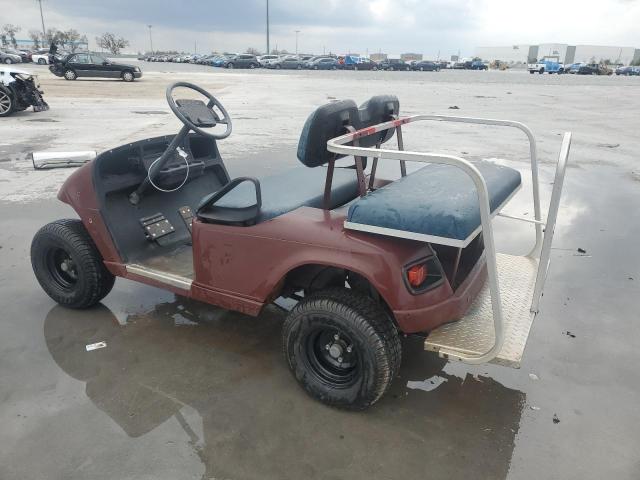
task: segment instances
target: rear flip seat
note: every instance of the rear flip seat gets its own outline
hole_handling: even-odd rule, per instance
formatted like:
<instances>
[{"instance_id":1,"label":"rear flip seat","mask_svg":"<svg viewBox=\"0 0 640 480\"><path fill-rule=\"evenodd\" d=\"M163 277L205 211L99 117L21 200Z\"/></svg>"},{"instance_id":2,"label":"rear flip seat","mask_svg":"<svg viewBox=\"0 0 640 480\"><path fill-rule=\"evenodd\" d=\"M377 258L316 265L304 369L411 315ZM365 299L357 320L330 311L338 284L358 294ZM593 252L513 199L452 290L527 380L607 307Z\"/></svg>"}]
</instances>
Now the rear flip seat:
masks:
<instances>
[{"instance_id":1,"label":"rear flip seat","mask_svg":"<svg viewBox=\"0 0 640 480\"><path fill-rule=\"evenodd\" d=\"M429 241L429 237L436 237L448 239L447 244L464 247L479 233L481 224L478 196L473 180L462 170L452 165L430 164L419 170L387 185L351 203L347 218L347 228L401 237L418 239ZM517 170L484 161L474 163L484 178L489 195L491 212L496 214L521 186L521 175Z\"/></svg>"}]
</instances>

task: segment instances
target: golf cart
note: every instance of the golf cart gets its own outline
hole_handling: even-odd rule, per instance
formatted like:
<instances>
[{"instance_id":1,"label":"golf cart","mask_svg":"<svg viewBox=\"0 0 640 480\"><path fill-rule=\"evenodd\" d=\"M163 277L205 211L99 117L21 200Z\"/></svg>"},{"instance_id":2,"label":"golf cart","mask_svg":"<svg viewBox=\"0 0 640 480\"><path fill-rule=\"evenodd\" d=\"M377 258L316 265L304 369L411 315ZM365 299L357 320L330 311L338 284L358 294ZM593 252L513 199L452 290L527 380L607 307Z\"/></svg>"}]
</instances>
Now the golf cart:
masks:
<instances>
[{"instance_id":1,"label":"golf cart","mask_svg":"<svg viewBox=\"0 0 640 480\"><path fill-rule=\"evenodd\" d=\"M331 405L363 410L384 395L398 370L401 358L400 334L426 335L425 347L449 358L477 364L489 361L518 368L544 284L571 136L565 134L544 235L539 200L535 141L530 130L518 122L432 115L399 117L399 102L395 96L375 96L359 107L350 99L319 106L306 120L296 154L302 165L277 175L260 179L249 177L230 179L216 143L232 134L232 120L220 102L207 91L183 81L168 87L166 95L170 108L184 125L178 134L147 139L108 150L70 175L57 197L74 208L81 220L60 220L44 226L34 237L31 252L32 264L39 283L50 297L69 308L89 308L110 292L117 276L162 288L182 296L256 316L269 304L289 305L283 328L283 353L295 377L312 396ZM530 142L535 219L507 217L535 224L536 245L527 257L496 254L491 221L522 185L519 171L487 162L472 163L456 156L404 151L402 132L403 125L430 120L515 127L525 132ZM399 161L400 179L392 182L375 176L379 159ZM203 95L206 101L173 99L176 88L190 89ZM426 163L421 169L407 175L406 161ZM381 148L396 134L398 150Z\"/></svg>"}]
</instances>

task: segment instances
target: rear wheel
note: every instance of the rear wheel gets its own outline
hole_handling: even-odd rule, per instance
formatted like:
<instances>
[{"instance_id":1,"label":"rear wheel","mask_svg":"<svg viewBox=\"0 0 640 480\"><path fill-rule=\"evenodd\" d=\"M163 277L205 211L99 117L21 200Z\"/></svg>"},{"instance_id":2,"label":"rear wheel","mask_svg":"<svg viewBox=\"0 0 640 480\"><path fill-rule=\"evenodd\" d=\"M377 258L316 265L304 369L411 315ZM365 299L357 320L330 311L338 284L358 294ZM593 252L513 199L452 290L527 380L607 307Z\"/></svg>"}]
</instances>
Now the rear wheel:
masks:
<instances>
[{"instance_id":1,"label":"rear wheel","mask_svg":"<svg viewBox=\"0 0 640 480\"><path fill-rule=\"evenodd\" d=\"M70 70L66 70L64 74L64 78L67 80L75 80L77 77L76 73L72 70L68 69Z\"/></svg>"},{"instance_id":2,"label":"rear wheel","mask_svg":"<svg viewBox=\"0 0 640 480\"><path fill-rule=\"evenodd\" d=\"M122 74L122 79L126 82L133 82L135 77L134 76L133 72L129 71L124 71Z\"/></svg>"},{"instance_id":3,"label":"rear wheel","mask_svg":"<svg viewBox=\"0 0 640 480\"><path fill-rule=\"evenodd\" d=\"M91 307L96 304L110 292L116 279L107 269L100 254L81 221L66 219L50 223L41 228L34 237L31 247L31 262L36 277L42 288L53 300L66 307L79 309Z\"/></svg>"},{"instance_id":4,"label":"rear wheel","mask_svg":"<svg viewBox=\"0 0 640 480\"><path fill-rule=\"evenodd\" d=\"M303 388L313 397L329 405L359 410L367 408L379 400L389 387L399 368L401 359L401 346L394 324L381 306L369 297L345 288L333 288L320 291L305 298L290 312L283 327L283 352L292 372Z\"/></svg>"},{"instance_id":5,"label":"rear wheel","mask_svg":"<svg viewBox=\"0 0 640 480\"><path fill-rule=\"evenodd\" d=\"M226 67L226 68L231 69L233 69L234 68L234 64L232 63L228 63Z\"/></svg>"},{"instance_id":6,"label":"rear wheel","mask_svg":"<svg viewBox=\"0 0 640 480\"><path fill-rule=\"evenodd\" d=\"M36 62L40 65L43 65L47 63L45 59L41 58Z\"/></svg>"},{"instance_id":7,"label":"rear wheel","mask_svg":"<svg viewBox=\"0 0 640 480\"><path fill-rule=\"evenodd\" d=\"M4 62L7 64L11 64L13 63L11 59L12 58L7 57Z\"/></svg>"},{"instance_id":8,"label":"rear wheel","mask_svg":"<svg viewBox=\"0 0 640 480\"><path fill-rule=\"evenodd\" d=\"M4 117L9 116L13 112L15 107L14 103L13 96L9 91L1 87L0 88L0 117Z\"/></svg>"}]
</instances>

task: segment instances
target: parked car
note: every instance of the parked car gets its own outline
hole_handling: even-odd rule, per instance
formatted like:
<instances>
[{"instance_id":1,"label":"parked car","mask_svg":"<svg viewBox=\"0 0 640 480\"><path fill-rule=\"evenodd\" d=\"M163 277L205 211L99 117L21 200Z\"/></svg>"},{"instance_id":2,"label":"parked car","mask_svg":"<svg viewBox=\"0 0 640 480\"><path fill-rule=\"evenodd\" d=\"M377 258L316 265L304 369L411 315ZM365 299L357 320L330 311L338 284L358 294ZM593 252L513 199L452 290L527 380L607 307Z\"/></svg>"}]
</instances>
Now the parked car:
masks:
<instances>
[{"instance_id":1,"label":"parked car","mask_svg":"<svg viewBox=\"0 0 640 480\"><path fill-rule=\"evenodd\" d=\"M12 55L16 55L20 57L22 63L29 63L31 62L30 55L27 53L21 50L17 50L12 48L3 48L4 52Z\"/></svg>"},{"instance_id":2,"label":"parked car","mask_svg":"<svg viewBox=\"0 0 640 480\"><path fill-rule=\"evenodd\" d=\"M26 71L17 69L10 67L0 66L0 117L6 117L17 111L21 111L33 106L34 113L50 109L48 105L43 99L37 77Z\"/></svg>"},{"instance_id":3,"label":"parked car","mask_svg":"<svg viewBox=\"0 0 640 480\"><path fill-rule=\"evenodd\" d=\"M440 70L440 66L436 63L431 61L426 61L422 60L424 61L418 61L413 64L412 67L413 70L422 71L438 71Z\"/></svg>"},{"instance_id":4,"label":"parked car","mask_svg":"<svg viewBox=\"0 0 640 480\"><path fill-rule=\"evenodd\" d=\"M337 59L324 57L325 58L320 58L315 60L311 63L310 68L314 70L337 70L339 67L339 63Z\"/></svg>"},{"instance_id":5,"label":"parked car","mask_svg":"<svg viewBox=\"0 0 640 480\"><path fill-rule=\"evenodd\" d=\"M622 67L618 67L615 71L616 75L633 76L635 76L640 75L640 66L620 66Z\"/></svg>"},{"instance_id":6,"label":"parked car","mask_svg":"<svg viewBox=\"0 0 640 480\"><path fill-rule=\"evenodd\" d=\"M592 63L590 64L584 64L579 67L577 73L583 75L612 75L613 71L605 65L601 64Z\"/></svg>"},{"instance_id":7,"label":"parked car","mask_svg":"<svg viewBox=\"0 0 640 480\"><path fill-rule=\"evenodd\" d=\"M403 60L399 59L385 59L378 64L378 67L382 70L411 70L411 66Z\"/></svg>"},{"instance_id":8,"label":"parked car","mask_svg":"<svg viewBox=\"0 0 640 480\"><path fill-rule=\"evenodd\" d=\"M565 73L574 74L576 74L581 66L585 64L583 63L577 62L579 63L574 63L568 66L565 66Z\"/></svg>"},{"instance_id":9,"label":"parked car","mask_svg":"<svg viewBox=\"0 0 640 480\"><path fill-rule=\"evenodd\" d=\"M378 64L370 59L361 57L347 56L342 67L343 69L348 70L378 70Z\"/></svg>"},{"instance_id":10,"label":"parked car","mask_svg":"<svg viewBox=\"0 0 640 480\"><path fill-rule=\"evenodd\" d=\"M263 55L259 57L258 56L258 61L260 65L260 66L265 67L271 63L272 63L278 60L280 56L276 55L269 54L267 55Z\"/></svg>"},{"instance_id":11,"label":"parked car","mask_svg":"<svg viewBox=\"0 0 640 480\"><path fill-rule=\"evenodd\" d=\"M285 56L276 61L273 62L266 66L269 68L280 69L302 69L304 65L301 59L295 56Z\"/></svg>"},{"instance_id":12,"label":"parked car","mask_svg":"<svg viewBox=\"0 0 640 480\"><path fill-rule=\"evenodd\" d=\"M320 56L315 56L311 57L303 63L304 68L311 68L313 63L314 62L319 59L324 58L332 58L332 57L325 55L318 55Z\"/></svg>"},{"instance_id":13,"label":"parked car","mask_svg":"<svg viewBox=\"0 0 640 480\"><path fill-rule=\"evenodd\" d=\"M67 56L62 60L57 60L48 68L52 73L59 77L63 77L67 80L74 80L80 77L120 78L126 82L131 82L143 75L139 67L130 65L112 62L100 55L91 53L75 53Z\"/></svg>"},{"instance_id":14,"label":"parked car","mask_svg":"<svg viewBox=\"0 0 640 480\"><path fill-rule=\"evenodd\" d=\"M259 67L260 65L256 56L251 54L242 54L240 55L231 56L226 58L222 65L225 68L231 69L236 68L248 68L253 69Z\"/></svg>"},{"instance_id":15,"label":"parked car","mask_svg":"<svg viewBox=\"0 0 640 480\"><path fill-rule=\"evenodd\" d=\"M469 69L474 70L488 70L488 65L482 61L480 60L474 60L476 61L472 61Z\"/></svg>"},{"instance_id":16,"label":"parked car","mask_svg":"<svg viewBox=\"0 0 640 480\"><path fill-rule=\"evenodd\" d=\"M22 63L22 60L20 55L14 54L9 52L5 50L0 50L0 62L7 64Z\"/></svg>"},{"instance_id":17,"label":"parked car","mask_svg":"<svg viewBox=\"0 0 640 480\"><path fill-rule=\"evenodd\" d=\"M35 63L42 65L50 63L49 62L49 49L48 49L42 48L44 49L39 49L32 53L32 62Z\"/></svg>"}]
</instances>

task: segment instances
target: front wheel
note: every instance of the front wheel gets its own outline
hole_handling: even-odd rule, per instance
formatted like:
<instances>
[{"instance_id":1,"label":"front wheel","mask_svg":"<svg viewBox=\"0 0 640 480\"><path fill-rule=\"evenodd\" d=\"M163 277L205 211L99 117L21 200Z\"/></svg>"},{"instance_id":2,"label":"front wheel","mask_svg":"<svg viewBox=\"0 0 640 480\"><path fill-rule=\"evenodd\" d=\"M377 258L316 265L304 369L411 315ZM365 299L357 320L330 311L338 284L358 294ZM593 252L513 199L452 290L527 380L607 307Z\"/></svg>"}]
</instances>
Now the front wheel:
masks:
<instances>
[{"instance_id":1,"label":"front wheel","mask_svg":"<svg viewBox=\"0 0 640 480\"><path fill-rule=\"evenodd\" d=\"M64 78L67 80L75 80L77 77L76 73L72 70L66 70L64 74Z\"/></svg>"},{"instance_id":2,"label":"front wheel","mask_svg":"<svg viewBox=\"0 0 640 480\"><path fill-rule=\"evenodd\" d=\"M124 73L123 71L122 77L123 81L128 82L133 82L135 77L133 73L129 71L125 71Z\"/></svg>"},{"instance_id":3,"label":"front wheel","mask_svg":"<svg viewBox=\"0 0 640 480\"><path fill-rule=\"evenodd\" d=\"M43 65L47 63L45 59L41 58L36 62L40 65Z\"/></svg>"},{"instance_id":4,"label":"front wheel","mask_svg":"<svg viewBox=\"0 0 640 480\"><path fill-rule=\"evenodd\" d=\"M313 397L329 405L357 410L362 410L374 404L387 391L398 371L401 359L401 346L394 324L382 307L368 296L343 288L332 288L312 294L300 301L287 317L283 327L283 352L293 374L304 389Z\"/></svg>"},{"instance_id":5,"label":"front wheel","mask_svg":"<svg viewBox=\"0 0 640 480\"><path fill-rule=\"evenodd\" d=\"M31 245L31 261L34 273L42 288L53 300L66 307L78 309L88 308L96 304L110 292L115 282L115 277L108 271L98 250L81 221L66 219L50 223L41 228L35 235Z\"/></svg>"},{"instance_id":6,"label":"front wheel","mask_svg":"<svg viewBox=\"0 0 640 480\"><path fill-rule=\"evenodd\" d=\"M4 64L11 64L13 63L11 59L12 58L9 58L7 57L4 62L6 63Z\"/></svg>"},{"instance_id":7,"label":"front wheel","mask_svg":"<svg viewBox=\"0 0 640 480\"><path fill-rule=\"evenodd\" d=\"M230 64L227 64L226 68L231 69L235 68L234 67L233 63L228 63Z\"/></svg>"}]
</instances>

